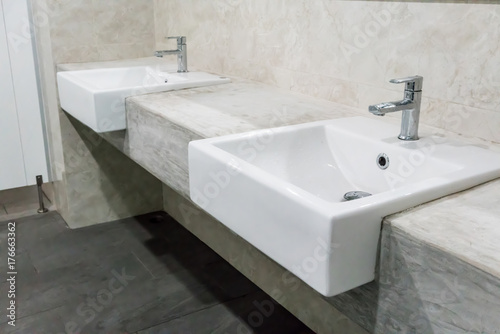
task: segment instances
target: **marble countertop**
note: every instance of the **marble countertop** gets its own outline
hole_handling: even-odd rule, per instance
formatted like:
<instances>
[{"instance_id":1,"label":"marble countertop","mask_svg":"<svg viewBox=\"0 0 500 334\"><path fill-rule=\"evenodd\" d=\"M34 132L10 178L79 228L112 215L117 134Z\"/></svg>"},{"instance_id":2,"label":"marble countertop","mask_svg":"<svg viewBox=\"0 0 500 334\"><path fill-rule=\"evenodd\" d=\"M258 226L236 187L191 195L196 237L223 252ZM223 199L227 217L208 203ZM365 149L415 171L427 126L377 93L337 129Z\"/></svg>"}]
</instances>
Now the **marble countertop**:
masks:
<instances>
[{"instance_id":1,"label":"marble countertop","mask_svg":"<svg viewBox=\"0 0 500 334\"><path fill-rule=\"evenodd\" d=\"M328 119L363 115L359 110L293 93L286 92L281 89L257 83L232 78L232 82L228 84L132 97L127 101L146 109L150 112L169 120L202 138L206 138L267 128L276 127Z\"/></svg>"},{"instance_id":2,"label":"marble countertop","mask_svg":"<svg viewBox=\"0 0 500 334\"><path fill-rule=\"evenodd\" d=\"M370 117L367 111L313 98L263 84L232 78L232 83L223 85L145 95L128 98L127 102L192 134L190 139L205 138L259 129L336 118L362 115ZM425 243L449 253L496 277L500 277L500 178L490 182L462 192L436 200L385 218L384 223L388 224L420 242ZM60 70L72 70L114 66L126 66L150 61L155 64L163 59L153 58L145 58L140 60L107 62L87 64L66 64L58 66ZM500 153L500 145L473 138L465 138L450 132L422 125L421 134L440 134L483 146ZM187 141L181 153L183 160L187 159ZM400 123L399 117L394 118L386 117L386 121ZM187 168L187 163L183 163L183 168Z\"/></svg>"},{"instance_id":3,"label":"marble countertop","mask_svg":"<svg viewBox=\"0 0 500 334\"><path fill-rule=\"evenodd\" d=\"M500 278L500 180L496 179L468 190L438 199L396 214L386 217L385 222L400 230L414 238L453 255L487 273Z\"/></svg>"}]
</instances>

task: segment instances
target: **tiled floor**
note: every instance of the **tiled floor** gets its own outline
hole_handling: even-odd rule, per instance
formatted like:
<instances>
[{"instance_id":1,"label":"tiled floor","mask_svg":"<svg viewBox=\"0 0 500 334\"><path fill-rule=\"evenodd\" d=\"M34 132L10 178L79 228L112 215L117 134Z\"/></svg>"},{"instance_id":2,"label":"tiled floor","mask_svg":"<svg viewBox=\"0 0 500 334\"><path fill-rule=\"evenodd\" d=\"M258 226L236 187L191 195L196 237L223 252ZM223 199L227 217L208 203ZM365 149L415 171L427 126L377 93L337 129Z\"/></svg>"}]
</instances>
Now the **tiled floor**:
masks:
<instances>
[{"instance_id":1,"label":"tiled floor","mask_svg":"<svg viewBox=\"0 0 500 334\"><path fill-rule=\"evenodd\" d=\"M27 186L29 187L24 187L0 191L0 221L11 220L34 215L39 208L38 191L36 186ZM55 208L44 193L44 203L45 207L52 211ZM43 185L44 189L51 186L49 183Z\"/></svg>"},{"instance_id":2,"label":"tiled floor","mask_svg":"<svg viewBox=\"0 0 500 334\"><path fill-rule=\"evenodd\" d=\"M6 314L8 288L4 278L0 284L0 333L82 333L193 334L214 333L225 334L256 333L283 334L314 333L195 237L164 213L156 213L71 231L56 211L17 220L17 299L17 323L15 328L8 325ZM0 245L5 245L7 234L7 222L0 222ZM7 273L6 255L2 248L0 263L0 278Z\"/></svg>"}]
</instances>

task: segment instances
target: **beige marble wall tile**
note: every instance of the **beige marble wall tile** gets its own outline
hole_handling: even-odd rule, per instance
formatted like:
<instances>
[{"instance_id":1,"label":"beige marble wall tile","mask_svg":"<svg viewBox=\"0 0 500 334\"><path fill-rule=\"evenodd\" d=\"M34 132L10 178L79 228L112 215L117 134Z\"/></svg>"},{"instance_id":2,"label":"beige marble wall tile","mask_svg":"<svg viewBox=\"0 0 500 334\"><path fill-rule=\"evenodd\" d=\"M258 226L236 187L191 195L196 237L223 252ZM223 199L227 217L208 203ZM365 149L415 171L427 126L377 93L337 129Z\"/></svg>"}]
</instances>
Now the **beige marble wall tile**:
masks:
<instances>
[{"instance_id":1,"label":"beige marble wall tile","mask_svg":"<svg viewBox=\"0 0 500 334\"><path fill-rule=\"evenodd\" d=\"M69 201L67 215L63 216L70 228L78 228L161 210L162 206L162 200L161 183L153 176L145 171L134 162L127 158L120 152L106 143L106 157L102 156L98 158L102 163L102 168L97 170L88 170L80 172L66 174L66 190ZM115 161L115 164L110 161Z\"/></svg>"},{"instance_id":2,"label":"beige marble wall tile","mask_svg":"<svg viewBox=\"0 0 500 334\"><path fill-rule=\"evenodd\" d=\"M154 45L154 41L145 39L144 41L135 43L109 44L100 45L97 51L98 55L98 60L101 61L121 59L131 59L144 57L153 55Z\"/></svg>"},{"instance_id":3,"label":"beige marble wall tile","mask_svg":"<svg viewBox=\"0 0 500 334\"><path fill-rule=\"evenodd\" d=\"M86 0L46 0L45 11L48 17L52 42L54 63L75 62L85 62L151 56L154 50L154 8L152 0L143 1L131 0L112 0L108 1Z\"/></svg>"},{"instance_id":4,"label":"beige marble wall tile","mask_svg":"<svg viewBox=\"0 0 500 334\"><path fill-rule=\"evenodd\" d=\"M153 41L148 41L141 43L105 44L99 45L64 46L58 47L54 47L54 53L57 57L55 64L68 63L95 62L112 60L140 58L146 56L150 56L153 54L154 46Z\"/></svg>"},{"instance_id":5,"label":"beige marble wall tile","mask_svg":"<svg viewBox=\"0 0 500 334\"><path fill-rule=\"evenodd\" d=\"M95 44L94 27L93 29L95 12L93 8L91 0L68 0L64 1L56 0L47 0L46 12L50 21L52 42L55 48L64 47L86 46Z\"/></svg>"},{"instance_id":6,"label":"beige marble wall tile","mask_svg":"<svg viewBox=\"0 0 500 334\"><path fill-rule=\"evenodd\" d=\"M86 62L99 61L99 48L94 45L88 45L66 46L64 45L60 46L53 45L54 65L61 63L72 62Z\"/></svg>"},{"instance_id":7,"label":"beige marble wall tile","mask_svg":"<svg viewBox=\"0 0 500 334\"><path fill-rule=\"evenodd\" d=\"M92 7L95 14L94 19L94 30L97 44L121 44L144 43L145 40L150 40L153 38L154 26L154 8L151 1L123 0L92 0Z\"/></svg>"},{"instance_id":8,"label":"beige marble wall tile","mask_svg":"<svg viewBox=\"0 0 500 334\"><path fill-rule=\"evenodd\" d=\"M355 82L339 79L318 74L312 74L294 71L292 74L291 90L300 93L344 104L355 106L359 106L360 92L361 92L360 85Z\"/></svg>"},{"instance_id":9,"label":"beige marble wall tile","mask_svg":"<svg viewBox=\"0 0 500 334\"><path fill-rule=\"evenodd\" d=\"M160 210L162 209L162 191L161 182L123 154L92 130L62 111L60 115L62 136L64 140L64 164L65 168L63 182L67 205L67 211L63 210L61 214L71 228L77 228L107 222L118 219Z\"/></svg>"},{"instance_id":10,"label":"beige marble wall tile","mask_svg":"<svg viewBox=\"0 0 500 334\"><path fill-rule=\"evenodd\" d=\"M155 0L156 43L158 48L166 47L164 36L181 34L187 36L190 63L203 70L215 71L275 85L310 95L365 109L370 104L385 101L392 96L400 98L403 87L387 83L392 78L418 74L424 76L423 97L436 106L438 101L443 107L424 110L422 122L469 136L474 136L499 142L493 125L486 131L482 130L484 124L496 124L500 108L500 8L494 0L462 4L469 1L432 1L428 2L368 1L240 0L230 0L209 2L200 0ZM474 122L465 122L458 126L450 127L443 116L459 106L473 114Z\"/></svg>"},{"instance_id":11,"label":"beige marble wall tile","mask_svg":"<svg viewBox=\"0 0 500 334\"><path fill-rule=\"evenodd\" d=\"M66 192L67 187L66 186L66 180L63 174L58 180L53 182L54 188L55 203L57 211L63 216L68 216L69 214L68 203L68 198Z\"/></svg>"}]
</instances>

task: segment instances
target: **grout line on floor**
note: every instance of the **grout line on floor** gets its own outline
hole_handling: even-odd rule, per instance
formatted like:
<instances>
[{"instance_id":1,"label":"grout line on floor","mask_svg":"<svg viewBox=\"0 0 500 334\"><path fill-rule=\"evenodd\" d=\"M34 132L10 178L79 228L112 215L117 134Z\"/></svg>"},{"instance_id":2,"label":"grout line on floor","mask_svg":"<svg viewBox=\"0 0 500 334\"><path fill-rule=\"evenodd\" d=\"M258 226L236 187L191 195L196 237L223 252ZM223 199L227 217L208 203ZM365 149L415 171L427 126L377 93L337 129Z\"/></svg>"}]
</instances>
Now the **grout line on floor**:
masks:
<instances>
[{"instance_id":1,"label":"grout line on floor","mask_svg":"<svg viewBox=\"0 0 500 334\"><path fill-rule=\"evenodd\" d=\"M147 267L137 255L132 251L131 252L135 258L139 261L144 268L149 272L153 279L155 279L156 278L152 272Z\"/></svg>"},{"instance_id":2,"label":"grout line on floor","mask_svg":"<svg viewBox=\"0 0 500 334\"><path fill-rule=\"evenodd\" d=\"M35 265L31 257L29 249L26 249L25 251L27 255L31 265L33 267L36 274L37 275L39 274L39 270L38 269Z\"/></svg>"},{"instance_id":3,"label":"grout line on floor","mask_svg":"<svg viewBox=\"0 0 500 334\"><path fill-rule=\"evenodd\" d=\"M45 192L45 191L42 190L43 194L44 201L46 201L51 204L52 204L52 202Z\"/></svg>"},{"instance_id":4,"label":"grout line on floor","mask_svg":"<svg viewBox=\"0 0 500 334\"><path fill-rule=\"evenodd\" d=\"M253 293L247 293L247 294L226 300L212 305L208 305L202 308L174 317L166 321L163 321L149 327L138 330L137 333L159 326L159 325L168 323L172 321L180 319L184 317L198 313L220 305L224 305L230 302L232 302L236 300L245 298Z\"/></svg>"},{"instance_id":5,"label":"grout line on floor","mask_svg":"<svg viewBox=\"0 0 500 334\"><path fill-rule=\"evenodd\" d=\"M35 313L23 315L22 317L18 317L17 316L16 321L17 323L20 319L21 320L32 317L37 315L55 310L59 308L62 308L66 306L65 304L61 304L63 305L58 305L58 306L47 309L42 310ZM5 322L0 322L0 325L5 325L8 321L10 319L6 318ZM60 319L62 320L61 317Z\"/></svg>"}]
</instances>

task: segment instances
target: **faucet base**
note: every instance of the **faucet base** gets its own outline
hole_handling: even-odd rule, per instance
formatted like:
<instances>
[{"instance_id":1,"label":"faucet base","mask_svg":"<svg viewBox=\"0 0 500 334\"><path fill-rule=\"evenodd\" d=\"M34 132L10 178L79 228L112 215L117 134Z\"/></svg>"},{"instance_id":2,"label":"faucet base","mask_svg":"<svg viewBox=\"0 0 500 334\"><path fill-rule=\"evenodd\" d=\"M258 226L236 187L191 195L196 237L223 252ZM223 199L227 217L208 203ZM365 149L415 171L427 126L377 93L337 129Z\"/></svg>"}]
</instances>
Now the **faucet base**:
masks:
<instances>
[{"instance_id":1,"label":"faucet base","mask_svg":"<svg viewBox=\"0 0 500 334\"><path fill-rule=\"evenodd\" d=\"M402 114L401 125L401 131L398 137L401 140L410 141L414 141L419 139L418 134L419 118L420 114L419 110L420 105L419 102L417 108L408 110L403 110Z\"/></svg>"},{"instance_id":2,"label":"faucet base","mask_svg":"<svg viewBox=\"0 0 500 334\"><path fill-rule=\"evenodd\" d=\"M414 141L419 140L419 137L418 136L416 137L401 135L401 133L398 137L398 139L406 141Z\"/></svg>"}]
</instances>

